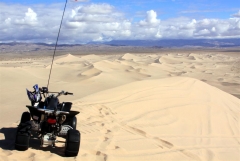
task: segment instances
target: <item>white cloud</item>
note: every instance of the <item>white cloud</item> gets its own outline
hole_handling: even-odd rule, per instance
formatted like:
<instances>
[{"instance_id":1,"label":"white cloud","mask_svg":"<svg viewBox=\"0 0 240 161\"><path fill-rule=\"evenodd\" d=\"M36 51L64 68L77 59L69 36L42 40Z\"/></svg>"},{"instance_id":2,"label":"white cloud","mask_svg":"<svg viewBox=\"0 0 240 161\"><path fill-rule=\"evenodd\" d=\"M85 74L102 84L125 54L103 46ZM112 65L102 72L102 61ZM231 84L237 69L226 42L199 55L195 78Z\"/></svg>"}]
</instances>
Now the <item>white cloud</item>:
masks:
<instances>
[{"instance_id":1,"label":"white cloud","mask_svg":"<svg viewBox=\"0 0 240 161\"><path fill-rule=\"evenodd\" d=\"M140 26L156 26L160 24L160 20L158 19L157 18L157 13L153 10L149 10L151 11L147 11L146 19L145 20L141 20L139 23Z\"/></svg>"},{"instance_id":2,"label":"white cloud","mask_svg":"<svg viewBox=\"0 0 240 161\"><path fill-rule=\"evenodd\" d=\"M37 14L30 8L28 8L28 12L25 13L25 20L28 21L37 21Z\"/></svg>"},{"instance_id":3,"label":"white cloud","mask_svg":"<svg viewBox=\"0 0 240 161\"><path fill-rule=\"evenodd\" d=\"M214 32L216 31L216 28L214 27L212 27L211 31Z\"/></svg>"},{"instance_id":4,"label":"white cloud","mask_svg":"<svg viewBox=\"0 0 240 161\"><path fill-rule=\"evenodd\" d=\"M66 24L65 24L67 28L71 28L73 29L76 28L74 29L85 28L86 27L86 23L84 22L74 22L68 21L70 22L66 22Z\"/></svg>"},{"instance_id":5,"label":"white cloud","mask_svg":"<svg viewBox=\"0 0 240 161\"><path fill-rule=\"evenodd\" d=\"M162 38L162 36L160 32L161 31L158 31L155 36L155 38L160 39L158 38Z\"/></svg>"},{"instance_id":6,"label":"white cloud","mask_svg":"<svg viewBox=\"0 0 240 161\"><path fill-rule=\"evenodd\" d=\"M90 4L92 5L81 6L78 10L79 13L83 13L96 14L108 14L113 12L114 8L114 7L108 4Z\"/></svg>"},{"instance_id":7,"label":"white cloud","mask_svg":"<svg viewBox=\"0 0 240 161\"><path fill-rule=\"evenodd\" d=\"M85 43L91 41L104 41L125 39L127 40L136 39L140 39L181 38L233 38L237 37L240 38L240 19L238 16L239 12L234 14L228 19L197 19L185 17L180 17L162 20L159 19L156 11L150 10L145 12L145 17L138 21L132 20L124 16L124 14L117 10L115 7L108 4L93 4L85 5L81 3L72 3L68 7L66 11L60 36L59 43ZM54 42L56 38L62 14L62 8L64 4L40 5L27 6L16 4L11 6L0 2L0 24L0 41L22 41L45 42Z\"/></svg>"},{"instance_id":8,"label":"white cloud","mask_svg":"<svg viewBox=\"0 0 240 161\"><path fill-rule=\"evenodd\" d=\"M232 15L234 17L240 18L240 9L238 12Z\"/></svg>"},{"instance_id":9,"label":"white cloud","mask_svg":"<svg viewBox=\"0 0 240 161\"><path fill-rule=\"evenodd\" d=\"M107 4L90 4L92 5L80 6L73 9L72 10L68 19L65 24L65 29L74 29L76 34L76 32L80 34L87 33L92 34L88 36L93 38L91 41L104 41L113 39L117 39L129 37L131 34L131 22L123 17L121 13L115 11L114 7Z\"/></svg>"},{"instance_id":10,"label":"white cloud","mask_svg":"<svg viewBox=\"0 0 240 161\"><path fill-rule=\"evenodd\" d=\"M75 17L71 20L73 21L84 22L112 22L113 20L113 18L109 16L105 15L88 14L83 13L83 14L77 16L73 16Z\"/></svg>"},{"instance_id":11,"label":"white cloud","mask_svg":"<svg viewBox=\"0 0 240 161\"><path fill-rule=\"evenodd\" d=\"M16 19L15 22L16 24L25 25L36 25L37 21L37 14L30 8L27 9L29 10L25 13L25 17L22 19Z\"/></svg>"},{"instance_id":12,"label":"white cloud","mask_svg":"<svg viewBox=\"0 0 240 161\"><path fill-rule=\"evenodd\" d=\"M76 22L86 22L92 25L94 23L106 23L117 22L121 15L114 11L114 7L107 4L93 4L85 6L80 6L74 9L72 9L72 11L69 17L71 18L67 21Z\"/></svg>"},{"instance_id":13,"label":"white cloud","mask_svg":"<svg viewBox=\"0 0 240 161\"><path fill-rule=\"evenodd\" d=\"M11 18L7 18L6 20L5 18L5 23L8 24L12 23L11 22Z\"/></svg>"},{"instance_id":14,"label":"white cloud","mask_svg":"<svg viewBox=\"0 0 240 161\"><path fill-rule=\"evenodd\" d=\"M210 34L210 31L208 29L204 29L202 30L201 30L195 33L195 35L200 36L206 35Z\"/></svg>"}]
</instances>

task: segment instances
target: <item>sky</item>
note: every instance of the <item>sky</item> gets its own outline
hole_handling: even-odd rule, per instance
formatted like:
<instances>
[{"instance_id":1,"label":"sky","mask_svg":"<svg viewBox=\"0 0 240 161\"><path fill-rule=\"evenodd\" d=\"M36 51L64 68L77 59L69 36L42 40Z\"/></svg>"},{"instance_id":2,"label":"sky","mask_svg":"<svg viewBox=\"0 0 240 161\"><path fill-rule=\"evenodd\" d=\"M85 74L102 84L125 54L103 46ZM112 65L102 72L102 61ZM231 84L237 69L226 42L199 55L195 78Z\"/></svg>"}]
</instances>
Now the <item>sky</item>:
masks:
<instances>
[{"instance_id":1,"label":"sky","mask_svg":"<svg viewBox=\"0 0 240 161\"><path fill-rule=\"evenodd\" d=\"M70 44L75 44L93 42L104 42L114 40L149 40L172 39L200 39L204 38L209 39L240 38L240 3L236 0L145 0L103 0L68 0L60 35L59 43ZM66 0L0 0L0 42L28 42L55 43L61 20L64 7Z\"/></svg>"}]
</instances>

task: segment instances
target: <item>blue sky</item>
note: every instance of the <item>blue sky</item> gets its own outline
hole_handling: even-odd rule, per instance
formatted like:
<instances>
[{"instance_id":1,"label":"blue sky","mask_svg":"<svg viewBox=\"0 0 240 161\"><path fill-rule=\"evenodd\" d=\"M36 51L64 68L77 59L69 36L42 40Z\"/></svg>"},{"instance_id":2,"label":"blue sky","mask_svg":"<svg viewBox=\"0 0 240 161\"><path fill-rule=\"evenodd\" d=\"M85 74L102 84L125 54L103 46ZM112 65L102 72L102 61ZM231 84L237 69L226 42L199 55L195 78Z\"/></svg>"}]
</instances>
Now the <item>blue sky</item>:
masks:
<instances>
[{"instance_id":1,"label":"blue sky","mask_svg":"<svg viewBox=\"0 0 240 161\"><path fill-rule=\"evenodd\" d=\"M123 0L119 1L105 0L79 0L84 2L73 2L73 0L69 0L63 26L63 30L68 31L70 36L65 35L66 41L76 34L82 35L82 39L77 37L74 42L95 41L108 41L116 39L149 39L172 38L223 38L240 37L240 3L236 0L174 0ZM3 25L0 30L4 36L0 41L22 40L37 41L51 41L51 36L43 39L43 36L38 36L43 34L43 28L47 33L49 25L56 26L59 22L65 1L53 0L1 0L0 5L0 20ZM18 27L19 32L22 33L17 36L12 36L13 28ZM11 30L5 27L11 27ZM30 30L32 34L26 31ZM26 32L28 36L24 36Z\"/></svg>"},{"instance_id":2,"label":"blue sky","mask_svg":"<svg viewBox=\"0 0 240 161\"><path fill-rule=\"evenodd\" d=\"M117 8L117 9L122 10L126 12L126 14L130 14L134 15L136 13L140 12L144 12L148 10L156 10L159 15L162 19L171 18L179 16L187 16L197 18L222 18L220 19L228 18L233 12L237 12L240 8L240 2L236 0L179 0L130 0L132 1L126 0L90 0L84 3L105 3L110 4ZM1 0L1 2L6 3L17 3L31 6L35 4L48 4L61 3L65 3L65 0L58 1L60 0ZM71 3L70 1L67 3Z\"/></svg>"}]
</instances>

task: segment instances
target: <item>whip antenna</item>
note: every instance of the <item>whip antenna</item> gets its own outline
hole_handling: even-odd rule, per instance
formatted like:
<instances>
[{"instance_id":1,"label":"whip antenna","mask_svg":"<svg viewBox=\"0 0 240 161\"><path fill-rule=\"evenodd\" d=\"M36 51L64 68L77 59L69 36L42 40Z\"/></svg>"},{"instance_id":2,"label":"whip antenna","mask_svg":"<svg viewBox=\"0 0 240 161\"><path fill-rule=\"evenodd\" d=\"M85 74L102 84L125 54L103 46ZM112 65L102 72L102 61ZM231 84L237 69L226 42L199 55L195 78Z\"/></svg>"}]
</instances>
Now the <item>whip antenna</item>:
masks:
<instances>
[{"instance_id":1,"label":"whip antenna","mask_svg":"<svg viewBox=\"0 0 240 161\"><path fill-rule=\"evenodd\" d=\"M51 75L52 67L55 55L56 51L56 49L59 37L61 28L64 15L67 3L67 0L66 0L64 9L61 21L59 29L57 38L56 42L53 56L50 70L48 81L47 88L48 88Z\"/></svg>"}]
</instances>

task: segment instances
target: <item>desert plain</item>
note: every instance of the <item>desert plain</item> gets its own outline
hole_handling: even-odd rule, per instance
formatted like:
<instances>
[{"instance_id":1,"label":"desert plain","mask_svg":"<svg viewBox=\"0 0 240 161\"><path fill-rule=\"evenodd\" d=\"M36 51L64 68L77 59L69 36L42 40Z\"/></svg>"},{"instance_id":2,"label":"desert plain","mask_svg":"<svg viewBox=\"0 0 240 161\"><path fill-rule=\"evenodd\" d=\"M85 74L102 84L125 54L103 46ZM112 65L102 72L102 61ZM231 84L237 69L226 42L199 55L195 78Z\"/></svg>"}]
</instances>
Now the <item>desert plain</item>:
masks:
<instances>
[{"instance_id":1,"label":"desert plain","mask_svg":"<svg viewBox=\"0 0 240 161\"><path fill-rule=\"evenodd\" d=\"M194 160L213 161L240 161L240 53L236 51L223 52L219 50L192 50L159 50L159 52L145 53L100 53L80 54L67 52L60 55L56 54L49 86L49 91L59 91L64 90L75 94L71 96L61 96L60 101L72 101L74 110L79 111L77 128L81 133L81 144L78 156L68 158L64 157L64 144L57 144L56 148L41 148L39 142L31 139L29 149L25 151L18 151L14 149L15 134L22 112L27 111L26 105L30 104L26 94L26 89L33 90L32 85L37 84L41 87L47 85L52 59L50 55L34 57L22 54L18 57L1 56L0 69L0 161L7 161L69 161L74 160L81 161L155 161L159 160L166 161L190 161Z\"/></svg>"}]
</instances>

